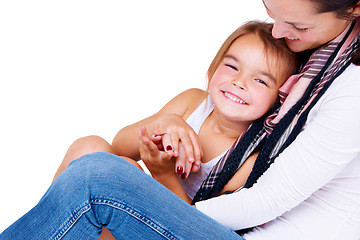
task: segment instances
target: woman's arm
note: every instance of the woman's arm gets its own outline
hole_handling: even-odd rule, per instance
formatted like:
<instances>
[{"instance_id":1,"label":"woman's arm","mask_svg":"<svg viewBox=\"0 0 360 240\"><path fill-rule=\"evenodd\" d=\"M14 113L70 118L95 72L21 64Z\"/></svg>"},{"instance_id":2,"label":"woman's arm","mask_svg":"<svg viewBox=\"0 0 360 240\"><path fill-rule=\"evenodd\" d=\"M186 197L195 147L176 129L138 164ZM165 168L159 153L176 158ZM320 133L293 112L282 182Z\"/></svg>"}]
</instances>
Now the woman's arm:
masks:
<instances>
[{"instance_id":1,"label":"woman's arm","mask_svg":"<svg viewBox=\"0 0 360 240\"><path fill-rule=\"evenodd\" d=\"M318 190L323 187L330 181L354 159L360 154L360 139L359 135L360 129L360 109L358 105L360 101L360 87L356 82L360 71L360 67L354 67L349 71L344 72L342 77L336 80L311 111L303 131L298 135L296 139L275 161L252 188L242 190L233 194L225 195L197 203L197 208L221 223L233 229L241 229L258 225L272 220L297 206Z\"/></svg>"},{"instance_id":2,"label":"woman's arm","mask_svg":"<svg viewBox=\"0 0 360 240\"><path fill-rule=\"evenodd\" d=\"M246 183L247 179L251 172L254 165L256 159L259 153L260 152L256 152L249 157L237 171L234 175L230 180L219 193L218 195L221 195L226 192L233 192L237 190L241 187Z\"/></svg>"}]
</instances>

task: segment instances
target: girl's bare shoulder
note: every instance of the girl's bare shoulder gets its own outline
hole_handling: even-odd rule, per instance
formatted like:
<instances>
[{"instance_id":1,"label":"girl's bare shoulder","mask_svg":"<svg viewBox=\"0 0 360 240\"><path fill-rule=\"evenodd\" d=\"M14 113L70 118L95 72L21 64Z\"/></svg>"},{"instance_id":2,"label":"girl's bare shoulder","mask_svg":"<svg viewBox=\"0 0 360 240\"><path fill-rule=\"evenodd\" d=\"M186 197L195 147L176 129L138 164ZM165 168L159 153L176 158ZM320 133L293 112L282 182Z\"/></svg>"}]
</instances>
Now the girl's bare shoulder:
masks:
<instances>
[{"instance_id":1,"label":"girl's bare shoulder","mask_svg":"<svg viewBox=\"0 0 360 240\"><path fill-rule=\"evenodd\" d=\"M157 114L172 113L178 114L179 115L184 119L186 119L201 103L207 96L209 94L205 91L200 89L194 88L192 88L184 91L176 96L167 103Z\"/></svg>"},{"instance_id":2,"label":"girl's bare shoulder","mask_svg":"<svg viewBox=\"0 0 360 240\"><path fill-rule=\"evenodd\" d=\"M184 119L187 119L195 109L197 109L200 104L205 100L208 95L209 94L205 91L200 89L195 88L191 88L183 92L183 104L184 102L187 106L187 109L183 116Z\"/></svg>"}]
</instances>

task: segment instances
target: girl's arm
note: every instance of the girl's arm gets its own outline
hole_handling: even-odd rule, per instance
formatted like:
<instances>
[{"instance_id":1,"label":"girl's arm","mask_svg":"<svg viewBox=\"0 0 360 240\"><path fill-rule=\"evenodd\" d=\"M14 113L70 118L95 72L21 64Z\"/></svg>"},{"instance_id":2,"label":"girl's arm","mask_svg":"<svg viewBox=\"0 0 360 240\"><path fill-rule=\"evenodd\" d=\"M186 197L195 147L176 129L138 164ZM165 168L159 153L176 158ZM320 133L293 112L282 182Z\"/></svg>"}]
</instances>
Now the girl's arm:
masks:
<instances>
[{"instance_id":1,"label":"girl's arm","mask_svg":"<svg viewBox=\"0 0 360 240\"><path fill-rule=\"evenodd\" d=\"M175 160L172 155L164 151L160 151L156 145L150 139L147 132L145 127L141 127L138 139L139 143L139 149L141 157L146 166L149 170L153 178L162 184L182 199L190 204L191 200L186 193L183 188L176 174L173 170L175 165Z\"/></svg>"},{"instance_id":2,"label":"girl's arm","mask_svg":"<svg viewBox=\"0 0 360 240\"><path fill-rule=\"evenodd\" d=\"M200 159L201 148L196 135L190 126L184 120L192 113L205 98L207 94L205 91L198 89L190 89L183 92L175 97L166 104L160 111L153 115L138 122L123 128L118 132L113 140L112 144L115 154L122 156L126 156L136 160L140 159L138 140L138 135L141 126L145 126L151 136L157 129L161 129L163 133L167 133L171 136L187 143L187 154L194 157L196 159ZM179 148L174 143L173 148L174 152Z\"/></svg>"}]
</instances>

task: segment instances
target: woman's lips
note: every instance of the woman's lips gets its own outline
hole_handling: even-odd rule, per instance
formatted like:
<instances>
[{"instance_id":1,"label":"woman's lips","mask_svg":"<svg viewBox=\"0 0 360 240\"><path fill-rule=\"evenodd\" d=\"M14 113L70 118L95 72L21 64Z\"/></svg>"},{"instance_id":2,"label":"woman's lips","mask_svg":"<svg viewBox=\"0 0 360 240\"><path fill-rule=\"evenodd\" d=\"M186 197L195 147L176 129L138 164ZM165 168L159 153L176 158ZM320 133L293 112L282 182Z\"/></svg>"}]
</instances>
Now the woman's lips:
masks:
<instances>
[{"instance_id":1,"label":"woman's lips","mask_svg":"<svg viewBox=\"0 0 360 240\"><path fill-rule=\"evenodd\" d=\"M296 38L286 37L286 39L292 41L296 41L300 39L298 38Z\"/></svg>"}]
</instances>

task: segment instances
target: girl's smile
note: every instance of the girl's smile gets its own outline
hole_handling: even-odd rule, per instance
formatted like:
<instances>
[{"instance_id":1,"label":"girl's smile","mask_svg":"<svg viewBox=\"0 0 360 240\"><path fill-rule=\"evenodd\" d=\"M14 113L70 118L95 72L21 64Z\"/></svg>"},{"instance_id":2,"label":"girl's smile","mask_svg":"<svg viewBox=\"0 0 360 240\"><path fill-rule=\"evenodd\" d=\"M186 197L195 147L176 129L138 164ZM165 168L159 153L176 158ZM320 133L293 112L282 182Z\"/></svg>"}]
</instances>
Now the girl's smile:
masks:
<instances>
[{"instance_id":1,"label":"girl's smile","mask_svg":"<svg viewBox=\"0 0 360 240\"><path fill-rule=\"evenodd\" d=\"M248 104L239 97L229 92L225 92L224 90L223 94L224 92L225 97L232 101L236 103L242 104L246 105L244 104Z\"/></svg>"}]
</instances>

